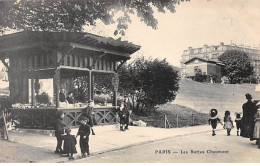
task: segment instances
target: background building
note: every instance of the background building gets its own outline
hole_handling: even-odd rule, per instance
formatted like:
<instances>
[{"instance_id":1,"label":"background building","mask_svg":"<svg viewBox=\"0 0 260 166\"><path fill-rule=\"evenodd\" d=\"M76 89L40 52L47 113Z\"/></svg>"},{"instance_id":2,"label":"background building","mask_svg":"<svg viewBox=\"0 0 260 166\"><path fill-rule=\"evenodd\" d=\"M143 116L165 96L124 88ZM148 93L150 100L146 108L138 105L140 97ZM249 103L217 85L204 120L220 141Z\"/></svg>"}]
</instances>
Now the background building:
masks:
<instances>
[{"instance_id":1,"label":"background building","mask_svg":"<svg viewBox=\"0 0 260 166\"><path fill-rule=\"evenodd\" d=\"M251 59L251 63L254 68L256 75L260 77L260 49L256 47L251 48L250 46L238 45L240 46L238 46L234 44L226 45L222 42L221 41L220 45L214 46L209 46L205 44L203 47L198 48L194 48L190 47L186 50L184 50L181 61L181 76L183 77L187 77L186 68L185 62L195 57L196 57L211 61L214 61L218 63L218 57L223 53L228 50L240 50L245 52L249 55Z\"/></svg>"},{"instance_id":2,"label":"background building","mask_svg":"<svg viewBox=\"0 0 260 166\"><path fill-rule=\"evenodd\" d=\"M191 78L195 76L197 72L198 73L202 73L201 74L206 76L205 79L206 82L215 83L221 83L221 68L223 65L223 64L213 61L203 59L201 58L195 57L183 63L186 65L185 71L186 75L186 76Z\"/></svg>"}]
</instances>

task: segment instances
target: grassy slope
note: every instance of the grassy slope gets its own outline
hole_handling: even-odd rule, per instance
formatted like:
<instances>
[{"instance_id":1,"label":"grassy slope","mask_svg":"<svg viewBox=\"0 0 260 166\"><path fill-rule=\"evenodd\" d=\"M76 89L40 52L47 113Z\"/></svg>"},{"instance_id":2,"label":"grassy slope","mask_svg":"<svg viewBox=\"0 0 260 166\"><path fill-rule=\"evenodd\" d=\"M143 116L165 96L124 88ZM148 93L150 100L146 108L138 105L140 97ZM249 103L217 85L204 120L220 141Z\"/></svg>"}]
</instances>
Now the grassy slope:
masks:
<instances>
[{"instance_id":1,"label":"grassy slope","mask_svg":"<svg viewBox=\"0 0 260 166\"><path fill-rule=\"evenodd\" d=\"M231 111L232 113L237 112L242 112L242 104L246 102L245 95L246 93L250 93L254 99L260 99L260 93L255 91L255 84L239 84L235 85L229 84L218 84L200 83L188 80L184 79L186 80L181 80L179 93L176 98L176 99L173 103L189 107L194 109L199 112L208 113L211 108L216 108L220 113L220 117L224 116L224 111L227 110Z\"/></svg>"},{"instance_id":2,"label":"grassy slope","mask_svg":"<svg viewBox=\"0 0 260 166\"><path fill-rule=\"evenodd\" d=\"M147 123L148 126L161 127L163 128L165 124L164 123L164 114L166 114L168 120L172 128L173 127L179 127L195 125L204 124L206 124L208 119L208 114L200 113L190 108L176 104L167 104L160 106L156 112L149 116L145 117L139 116L132 114L131 119L136 120L141 120ZM192 113L194 116L194 123L192 123ZM176 114L178 114L178 126L177 125L177 119Z\"/></svg>"},{"instance_id":3,"label":"grassy slope","mask_svg":"<svg viewBox=\"0 0 260 166\"><path fill-rule=\"evenodd\" d=\"M223 119L224 114L225 110L231 111L231 115L234 120L234 112L242 112L242 103L246 102L245 95L246 93L250 93L254 99L260 99L260 93L255 91L255 84L239 84L235 85L227 84L220 84L200 83L185 79L180 81L180 89L175 101L171 103L160 106L157 113L153 115L146 117L138 117L134 115L135 121L140 119L148 123L149 126L164 127L163 114L166 114L172 126L175 127L176 125L176 114L179 114L179 126L191 125L191 116L192 112L195 115L194 124L204 124L207 122L209 110L215 107L219 112L218 116Z\"/></svg>"}]
</instances>

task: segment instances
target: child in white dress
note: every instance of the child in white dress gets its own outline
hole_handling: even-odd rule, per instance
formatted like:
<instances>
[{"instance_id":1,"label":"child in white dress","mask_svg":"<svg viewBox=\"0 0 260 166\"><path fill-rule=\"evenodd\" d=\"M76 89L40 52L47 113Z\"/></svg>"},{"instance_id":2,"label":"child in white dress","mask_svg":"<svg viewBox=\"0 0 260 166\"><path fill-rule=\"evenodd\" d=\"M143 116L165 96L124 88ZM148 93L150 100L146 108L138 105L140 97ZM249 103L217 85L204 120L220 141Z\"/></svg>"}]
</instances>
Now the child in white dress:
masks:
<instances>
[{"instance_id":1,"label":"child in white dress","mask_svg":"<svg viewBox=\"0 0 260 166\"><path fill-rule=\"evenodd\" d=\"M230 115L230 111L225 111L224 122L224 127L222 128L227 129L227 136L230 136L231 129L233 128L233 122Z\"/></svg>"},{"instance_id":2,"label":"child in white dress","mask_svg":"<svg viewBox=\"0 0 260 166\"><path fill-rule=\"evenodd\" d=\"M258 147L260 150L260 108L258 108L257 114L255 116L255 121L254 119L255 123L254 131L253 135L255 139L256 138L258 143Z\"/></svg>"}]
</instances>

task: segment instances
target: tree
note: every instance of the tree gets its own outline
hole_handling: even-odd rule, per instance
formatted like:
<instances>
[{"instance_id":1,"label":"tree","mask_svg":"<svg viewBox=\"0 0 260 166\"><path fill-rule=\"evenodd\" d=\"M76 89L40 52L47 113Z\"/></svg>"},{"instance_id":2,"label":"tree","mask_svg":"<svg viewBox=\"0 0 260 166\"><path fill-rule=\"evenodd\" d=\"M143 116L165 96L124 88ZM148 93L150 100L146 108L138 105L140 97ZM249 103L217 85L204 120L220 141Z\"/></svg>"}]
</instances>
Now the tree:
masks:
<instances>
[{"instance_id":1,"label":"tree","mask_svg":"<svg viewBox=\"0 0 260 166\"><path fill-rule=\"evenodd\" d=\"M117 30L115 31L115 35L119 34L124 35L124 30L128 29L128 23L131 23L131 14L135 14L139 17L141 21L155 29L157 28L157 21L154 15L152 5L160 12L164 12L168 10L173 13L175 10L175 5L183 1L190 1L188 0L0 0L0 30L4 31L8 28L20 30L24 30L28 29L30 30L53 31L71 31L78 32L83 30L83 25L95 25L96 20L100 20L107 24L109 24L117 22ZM115 16L120 11L122 15L114 21Z\"/></svg>"},{"instance_id":2,"label":"tree","mask_svg":"<svg viewBox=\"0 0 260 166\"><path fill-rule=\"evenodd\" d=\"M119 71L120 77L120 89L121 93L127 94L130 98L134 107L134 112L143 111L149 111L154 110L155 106L160 104L164 104L175 99L177 92L179 88L179 76L177 71L165 60L157 60L159 59L151 60L147 60L142 57L137 59L130 64L123 66L122 70Z\"/></svg>"},{"instance_id":3,"label":"tree","mask_svg":"<svg viewBox=\"0 0 260 166\"><path fill-rule=\"evenodd\" d=\"M240 81L245 78L247 78L253 75L254 74L253 67L250 62L250 58L245 52L237 50L229 50L220 55L218 59L225 65L222 69L222 76L227 76L230 81L230 83L236 83Z\"/></svg>"}]
</instances>

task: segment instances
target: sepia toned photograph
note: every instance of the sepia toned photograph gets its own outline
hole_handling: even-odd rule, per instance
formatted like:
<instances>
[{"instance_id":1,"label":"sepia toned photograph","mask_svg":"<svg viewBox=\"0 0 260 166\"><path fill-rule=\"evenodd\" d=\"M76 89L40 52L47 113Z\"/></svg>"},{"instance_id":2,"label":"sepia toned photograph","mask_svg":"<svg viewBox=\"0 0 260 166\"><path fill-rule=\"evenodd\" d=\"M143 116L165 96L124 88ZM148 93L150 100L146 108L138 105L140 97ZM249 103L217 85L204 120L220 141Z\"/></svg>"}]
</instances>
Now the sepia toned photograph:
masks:
<instances>
[{"instance_id":1,"label":"sepia toned photograph","mask_svg":"<svg viewBox=\"0 0 260 166\"><path fill-rule=\"evenodd\" d=\"M260 0L0 0L0 165L10 163L157 163L260 163L260 7Z\"/></svg>"}]
</instances>

